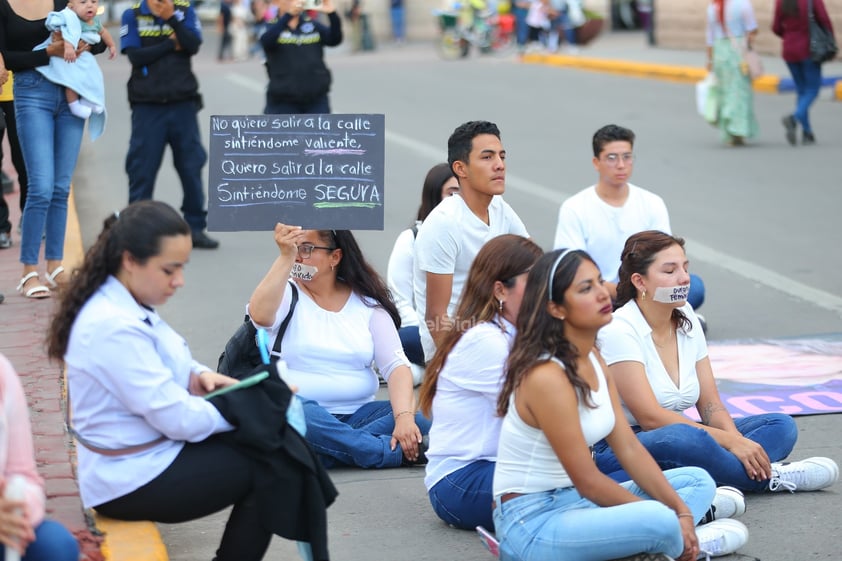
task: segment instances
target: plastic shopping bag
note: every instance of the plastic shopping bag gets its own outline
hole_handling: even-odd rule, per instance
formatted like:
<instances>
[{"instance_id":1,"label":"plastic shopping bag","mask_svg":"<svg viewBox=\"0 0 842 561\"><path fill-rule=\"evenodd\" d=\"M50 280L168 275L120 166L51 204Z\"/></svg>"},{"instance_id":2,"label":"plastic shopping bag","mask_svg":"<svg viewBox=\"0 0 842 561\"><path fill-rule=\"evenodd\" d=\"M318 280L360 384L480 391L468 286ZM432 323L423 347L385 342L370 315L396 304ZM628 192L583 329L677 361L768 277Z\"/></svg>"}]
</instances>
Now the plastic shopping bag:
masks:
<instances>
[{"instance_id":1,"label":"plastic shopping bag","mask_svg":"<svg viewBox=\"0 0 842 561\"><path fill-rule=\"evenodd\" d=\"M711 124L716 124L718 120L719 104L719 92L714 74L710 72L704 79L696 84L696 105L698 114Z\"/></svg>"}]
</instances>

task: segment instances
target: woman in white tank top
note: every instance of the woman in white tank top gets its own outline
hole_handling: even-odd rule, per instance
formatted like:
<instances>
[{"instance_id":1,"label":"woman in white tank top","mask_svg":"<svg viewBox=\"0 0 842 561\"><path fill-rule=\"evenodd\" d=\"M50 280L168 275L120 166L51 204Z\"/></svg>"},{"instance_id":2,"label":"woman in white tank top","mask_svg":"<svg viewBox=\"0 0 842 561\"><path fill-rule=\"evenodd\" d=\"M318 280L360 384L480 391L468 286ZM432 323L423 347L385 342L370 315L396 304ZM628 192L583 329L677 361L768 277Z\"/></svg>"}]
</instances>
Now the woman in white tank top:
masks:
<instances>
[{"instance_id":1,"label":"woman in white tank top","mask_svg":"<svg viewBox=\"0 0 842 561\"><path fill-rule=\"evenodd\" d=\"M505 382L498 403L498 413L504 415L493 487L495 502L494 519L502 560L605 561L619 558L694 561L700 552L695 524L703 517L715 493L714 481L702 469L686 468L662 472L631 431L624 418L614 383L605 373L605 366L595 346L597 331L612 320L612 302L599 270L587 253L577 250L558 250L542 256L529 274L517 324L517 333L508 362ZM599 471L592 458L590 447L604 437L634 480L620 485Z\"/></svg>"}]
</instances>

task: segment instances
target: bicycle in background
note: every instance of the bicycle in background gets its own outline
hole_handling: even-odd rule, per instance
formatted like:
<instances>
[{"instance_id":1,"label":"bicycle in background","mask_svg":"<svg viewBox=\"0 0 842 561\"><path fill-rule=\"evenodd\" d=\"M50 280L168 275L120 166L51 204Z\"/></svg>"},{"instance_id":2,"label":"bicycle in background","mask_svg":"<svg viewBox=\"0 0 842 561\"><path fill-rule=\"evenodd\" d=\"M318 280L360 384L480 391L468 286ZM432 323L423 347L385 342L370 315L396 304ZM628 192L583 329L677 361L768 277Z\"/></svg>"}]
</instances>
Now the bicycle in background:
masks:
<instances>
[{"instance_id":1,"label":"bicycle in background","mask_svg":"<svg viewBox=\"0 0 842 561\"><path fill-rule=\"evenodd\" d=\"M468 57L472 45L481 53L486 54L490 53L499 56L504 56L511 53L515 49L516 43L515 22L513 14L475 13L469 5L457 11L435 10L433 14L437 17L441 34L438 43L438 50L442 58L449 60Z\"/></svg>"}]
</instances>

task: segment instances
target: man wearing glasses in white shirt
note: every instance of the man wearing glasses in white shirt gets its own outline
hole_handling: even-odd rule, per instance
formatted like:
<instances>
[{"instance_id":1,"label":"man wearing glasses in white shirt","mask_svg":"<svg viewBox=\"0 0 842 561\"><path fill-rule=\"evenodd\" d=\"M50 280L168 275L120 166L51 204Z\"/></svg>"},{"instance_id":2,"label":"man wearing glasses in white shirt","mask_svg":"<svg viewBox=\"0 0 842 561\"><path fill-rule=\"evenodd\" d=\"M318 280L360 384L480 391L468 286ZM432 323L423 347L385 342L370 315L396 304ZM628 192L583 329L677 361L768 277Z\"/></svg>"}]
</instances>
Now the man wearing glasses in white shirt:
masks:
<instances>
[{"instance_id":1,"label":"man wearing glasses in white shirt","mask_svg":"<svg viewBox=\"0 0 842 561\"><path fill-rule=\"evenodd\" d=\"M582 249L589 253L599 267L611 295L615 299L622 250L627 239L633 234L647 230L657 230L671 234L668 212L663 199L658 195L629 183L635 160L633 149L635 135L631 130L611 123L599 129L593 136L592 143L594 156L592 162L599 176L598 182L565 200L560 208L553 247ZM688 300L695 310L704 303L704 286L699 276L691 275L691 286Z\"/></svg>"}]
</instances>

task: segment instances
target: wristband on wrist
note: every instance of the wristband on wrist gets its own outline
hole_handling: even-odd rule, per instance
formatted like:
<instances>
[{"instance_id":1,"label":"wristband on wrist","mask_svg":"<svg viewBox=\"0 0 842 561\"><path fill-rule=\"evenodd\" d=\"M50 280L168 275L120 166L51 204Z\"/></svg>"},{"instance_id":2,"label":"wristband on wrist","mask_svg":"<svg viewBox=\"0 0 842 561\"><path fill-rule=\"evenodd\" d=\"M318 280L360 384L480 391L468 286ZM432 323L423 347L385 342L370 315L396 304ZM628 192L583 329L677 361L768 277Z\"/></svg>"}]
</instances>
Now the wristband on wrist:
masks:
<instances>
[{"instance_id":1,"label":"wristband on wrist","mask_svg":"<svg viewBox=\"0 0 842 561\"><path fill-rule=\"evenodd\" d=\"M412 414L412 411L408 410L404 410L394 415L394 419L396 420L400 417L406 414Z\"/></svg>"}]
</instances>

